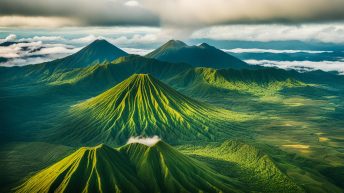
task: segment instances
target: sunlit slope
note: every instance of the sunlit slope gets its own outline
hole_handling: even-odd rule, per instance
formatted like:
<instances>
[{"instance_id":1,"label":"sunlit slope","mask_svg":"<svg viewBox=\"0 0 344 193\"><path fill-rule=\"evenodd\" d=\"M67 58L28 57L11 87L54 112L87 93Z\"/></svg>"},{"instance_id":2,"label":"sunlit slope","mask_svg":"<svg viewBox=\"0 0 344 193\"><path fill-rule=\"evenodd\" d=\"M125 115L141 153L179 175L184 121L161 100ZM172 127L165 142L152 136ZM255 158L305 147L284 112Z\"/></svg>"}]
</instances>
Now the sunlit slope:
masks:
<instances>
[{"instance_id":1,"label":"sunlit slope","mask_svg":"<svg viewBox=\"0 0 344 193\"><path fill-rule=\"evenodd\" d=\"M91 144L105 142L119 144L125 142L128 137L141 135L146 136L158 135L168 142L174 142L181 140L213 139L216 135L224 137L231 132L229 127L220 127L236 119L246 118L245 116L221 109L218 109L203 103L194 100L183 95L151 76L146 74L136 74L105 92L95 97L75 105L71 109L66 121L62 121L62 126L58 129L60 134L54 136L54 139L68 143L84 143Z\"/></svg>"},{"instance_id":2,"label":"sunlit slope","mask_svg":"<svg viewBox=\"0 0 344 193\"><path fill-rule=\"evenodd\" d=\"M240 192L241 187L236 184L240 184L227 177L220 175L203 163L180 153L169 145L161 141L150 147L142 144L135 143L126 145L119 150L127 154L132 163L134 163L136 168L138 177L148 186L148 192L228 192Z\"/></svg>"},{"instance_id":3,"label":"sunlit slope","mask_svg":"<svg viewBox=\"0 0 344 193\"><path fill-rule=\"evenodd\" d=\"M289 75L287 71L271 68L251 70L244 70L224 69L218 70L210 68L196 68L194 69L187 70L171 78L168 82L175 87L177 87L188 90L195 94L202 95L211 94L211 90L226 90L252 94L255 95L266 95L273 94L285 88L306 86L306 84L293 78L293 76Z\"/></svg>"},{"instance_id":4,"label":"sunlit slope","mask_svg":"<svg viewBox=\"0 0 344 193\"><path fill-rule=\"evenodd\" d=\"M15 191L24 193L31 192L71 192L75 193L80 192L87 192L91 193L96 192L141 192L144 190L144 186L135 175L135 170L130 165L126 156L121 154L117 151L105 145L101 145L91 148L81 148L74 153L53 165L43 170L30 178Z\"/></svg>"},{"instance_id":5,"label":"sunlit slope","mask_svg":"<svg viewBox=\"0 0 344 193\"><path fill-rule=\"evenodd\" d=\"M146 55L146 57L158 59L163 61L172 62L184 62L190 64L195 67L208 67L220 69L221 68L234 68L238 69L247 68L251 68L253 67L237 58L221 50L207 44L203 43L197 46L189 46L182 42L177 40L171 40L166 43L160 47L150 53Z\"/></svg>"},{"instance_id":6,"label":"sunlit slope","mask_svg":"<svg viewBox=\"0 0 344 193\"><path fill-rule=\"evenodd\" d=\"M127 56L121 57L111 62L100 63L95 65L84 68L81 68L66 72L55 73L47 79L49 81L49 85L53 86L57 88L62 87L69 87L86 90L91 91L89 90L99 89L99 90L111 88L115 84L120 82L126 79L135 73L148 73L153 75L158 78L162 78L165 79L173 76L183 71L192 68L186 64L174 64L160 61L135 55L129 55Z\"/></svg>"},{"instance_id":7,"label":"sunlit slope","mask_svg":"<svg viewBox=\"0 0 344 193\"><path fill-rule=\"evenodd\" d=\"M154 193L163 192L169 193L180 192L188 192L192 193L205 192L213 193L220 192L240 192L240 187L238 182L233 181L229 178L219 174L204 164L180 153L165 143L161 141L151 147L141 144L130 144L118 149L113 149L105 145L101 145L91 148L81 148L74 153L53 165L41 171L29 178L20 186L16 190L16 192L71 192L75 193L82 192L148 192Z\"/></svg>"},{"instance_id":8,"label":"sunlit slope","mask_svg":"<svg viewBox=\"0 0 344 193\"><path fill-rule=\"evenodd\" d=\"M200 160L205 161L212 165L222 174L228 176L236 176L240 181L246 185L246 191L269 192L273 193L276 192L305 192L299 185L280 170L269 156L258 149L250 145L241 142L228 140L222 143L216 144L211 144L203 146L182 146L178 149L184 153L191 155Z\"/></svg>"}]
</instances>

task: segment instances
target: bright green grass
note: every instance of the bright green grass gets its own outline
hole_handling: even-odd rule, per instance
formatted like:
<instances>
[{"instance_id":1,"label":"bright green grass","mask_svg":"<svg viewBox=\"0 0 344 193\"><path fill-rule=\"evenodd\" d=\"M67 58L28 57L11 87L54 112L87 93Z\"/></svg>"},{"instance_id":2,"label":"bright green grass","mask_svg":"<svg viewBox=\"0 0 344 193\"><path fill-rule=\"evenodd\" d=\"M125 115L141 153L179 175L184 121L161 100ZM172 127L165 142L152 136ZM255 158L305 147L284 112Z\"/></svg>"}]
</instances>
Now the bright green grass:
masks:
<instances>
[{"instance_id":1,"label":"bright green grass","mask_svg":"<svg viewBox=\"0 0 344 193\"><path fill-rule=\"evenodd\" d=\"M39 142L11 142L0 147L0 192L10 192L10 189L18 185L27 177L60 160L64 157L73 152L74 150L73 148L61 145Z\"/></svg>"},{"instance_id":2,"label":"bright green grass","mask_svg":"<svg viewBox=\"0 0 344 193\"><path fill-rule=\"evenodd\" d=\"M241 192L238 183L225 176L218 174L205 164L188 157L179 152L161 141L151 147L141 144L129 144L119 149L114 149L104 145L88 148L83 147L64 159L34 175L17 188L15 192L93 192L167 192L188 192L192 193L203 192Z\"/></svg>"},{"instance_id":3,"label":"bright green grass","mask_svg":"<svg viewBox=\"0 0 344 193\"><path fill-rule=\"evenodd\" d=\"M173 89L151 76L144 74L136 74L105 92L97 96L73 106L65 119L57 130L63 133L52 137L59 141L64 141L68 144L72 142L75 144L96 144L102 142L106 142L112 144L122 144L131 136L150 136L157 135L169 142L175 142L181 140L192 140L203 139L212 140L218 138L236 134L230 130L233 124L251 119L251 117L242 113L237 113L196 101L179 93Z\"/></svg>"},{"instance_id":4,"label":"bright green grass","mask_svg":"<svg viewBox=\"0 0 344 193\"><path fill-rule=\"evenodd\" d=\"M183 72L168 80L168 83L176 87L184 90L193 95L207 95L211 94L211 90L219 92L219 90L224 90L232 92L238 92L245 93L257 96L268 96L273 95L285 88L300 87L306 86L308 84L296 80L284 73L280 70L274 69L246 70L238 70L226 69L219 70L208 68L195 68Z\"/></svg>"},{"instance_id":5,"label":"bright green grass","mask_svg":"<svg viewBox=\"0 0 344 193\"><path fill-rule=\"evenodd\" d=\"M213 144L198 146L189 145L181 146L178 149L182 152L213 164L214 167L222 174L229 176L235 176L242 182L245 184L248 191L270 192L303 192L305 191L279 169L269 156L263 153L255 147L236 141L225 141L224 143L218 144Z\"/></svg>"}]
</instances>

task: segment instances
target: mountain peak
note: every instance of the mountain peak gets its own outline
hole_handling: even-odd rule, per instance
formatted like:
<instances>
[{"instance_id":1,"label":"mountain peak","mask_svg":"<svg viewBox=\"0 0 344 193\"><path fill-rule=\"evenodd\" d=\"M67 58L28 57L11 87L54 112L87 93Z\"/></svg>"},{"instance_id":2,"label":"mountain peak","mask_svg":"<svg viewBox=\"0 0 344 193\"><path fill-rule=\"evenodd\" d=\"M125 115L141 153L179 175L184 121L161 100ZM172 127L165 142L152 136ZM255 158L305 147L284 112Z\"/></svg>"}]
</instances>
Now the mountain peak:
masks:
<instances>
[{"instance_id":1,"label":"mountain peak","mask_svg":"<svg viewBox=\"0 0 344 193\"><path fill-rule=\"evenodd\" d=\"M154 77L148 74L135 74L112 88L97 96L73 106L73 109L66 122L71 122L78 126L71 128L63 126L60 140L67 139L76 143L87 140L89 144L93 144L101 142L106 142L112 144L122 144L131 136L140 136L144 137L156 135L167 141L173 140L176 138L195 139L202 136L206 139L210 139L214 132L209 132L209 127L212 127L215 122L222 120L220 114L215 108L187 97L183 95ZM212 120L209 116L215 116L220 115ZM70 137L74 140L69 139Z\"/></svg>"},{"instance_id":2,"label":"mountain peak","mask_svg":"<svg viewBox=\"0 0 344 193\"><path fill-rule=\"evenodd\" d=\"M179 40L174 40L172 39L167 42L160 47L150 53L145 56L151 58L156 58L158 56L168 54L169 52L177 50L188 46L187 44Z\"/></svg>"},{"instance_id":3,"label":"mountain peak","mask_svg":"<svg viewBox=\"0 0 344 193\"><path fill-rule=\"evenodd\" d=\"M102 39L99 39L94 41L76 53L73 54L64 58L54 61L51 62L55 64L56 64L58 68L80 68L90 66L96 63L101 63L105 61L111 61L116 59L122 56L125 56L129 54L120 49L107 41Z\"/></svg>"},{"instance_id":4,"label":"mountain peak","mask_svg":"<svg viewBox=\"0 0 344 193\"><path fill-rule=\"evenodd\" d=\"M187 44L179 40L172 40L174 39L170 40L163 45L166 46L176 48L186 47L187 45Z\"/></svg>"},{"instance_id":5,"label":"mountain peak","mask_svg":"<svg viewBox=\"0 0 344 193\"><path fill-rule=\"evenodd\" d=\"M206 48L209 47L213 47L211 46L210 45L206 43L203 43L198 46L200 47Z\"/></svg>"},{"instance_id":6,"label":"mountain peak","mask_svg":"<svg viewBox=\"0 0 344 193\"><path fill-rule=\"evenodd\" d=\"M219 174L202 162L195 160L173 148L173 147L162 142L157 147L147 147L143 145L132 144L123 146L118 149L109 148L109 151L102 153L87 151L82 148L58 162L32 176L25 182L17 188L16 192L20 193L33 192L131 192L135 193L152 192L164 192L168 193L179 192L235 192L241 185L230 178ZM98 149L105 146L99 146L87 149Z\"/></svg>"},{"instance_id":7,"label":"mountain peak","mask_svg":"<svg viewBox=\"0 0 344 193\"><path fill-rule=\"evenodd\" d=\"M95 40L87 46L85 47L98 48L103 48L101 47L105 48L108 47L112 48L116 47L114 48L120 49L118 48L106 40L104 39L98 39L96 40Z\"/></svg>"},{"instance_id":8,"label":"mountain peak","mask_svg":"<svg viewBox=\"0 0 344 193\"><path fill-rule=\"evenodd\" d=\"M20 186L16 192L95 192L144 192L144 187L135 174L135 172L128 163L129 161L126 157L116 150L105 145L102 144L95 147L83 147L73 153L55 164L43 170L30 178L27 182ZM44 183L41 183L43 179Z\"/></svg>"},{"instance_id":9,"label":"mountain peak","mask_svg":"<svg viewBox=\"0 0 344 193\"><path fill-rule=\"evenodd\" d=\"M163 61L175 63L187 63L195 67L208 67L220 69L223 68L238 68L236 69L251 68L248 64L233 56L215 47L211 46L206 43L203 43L197 46L188 46L182 42L181 43L175 40L171 40L162 46L146 55L146 57L157 59Z\"/></svg>"},{"instance_id":10,"label":"mountain peak","mask_svg":"<svg viewBox=\"0 0 344 193\"><path fill-rule=\"evenodd\" d=\"M131 77L133 78L144 79L148 78L149 79L154 78L149 74L133 74Z\"/></svg>"}]
</instances>

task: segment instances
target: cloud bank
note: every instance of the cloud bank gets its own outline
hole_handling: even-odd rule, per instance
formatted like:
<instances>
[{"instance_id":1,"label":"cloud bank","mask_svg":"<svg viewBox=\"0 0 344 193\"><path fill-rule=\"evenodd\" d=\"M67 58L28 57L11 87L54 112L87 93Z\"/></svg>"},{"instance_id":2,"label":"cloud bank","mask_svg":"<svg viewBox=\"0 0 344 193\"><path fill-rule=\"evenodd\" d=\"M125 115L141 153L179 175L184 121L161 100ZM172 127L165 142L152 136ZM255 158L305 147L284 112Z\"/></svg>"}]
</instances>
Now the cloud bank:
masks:
<instances>
[{"instance_id":1,"label":"cloud bank","mask_svg":"<svg viewBox=\"0 0 344 193\"><path fill-rule=\"evenodd\" d=\"M329 72L330 71L337 71L339 74L344 75L344 61L322 61L318 62L312 61L283 61L263 60L246 60L244 61L250 64L257 65L259 65L269 67L276 67L284 69L294 69L300 71L306 71L321 70Z\"/></svg>"},{"instance_id":2,"label":"cloud bank","mask_svg":"<svg viewBox=\"0 0 344 193\"><path fill-rule=\"evenodd\" d=\"M152 137L130 137L127 143L127 144L138 143L143 144L147 146L152 146L154 145L161 140L158 136L154 136Z\"/></svg>"},{"instance_id":3,"label":"cloud bank","mask_svg":"<svg viewBox=\"0 0 344 193\"><path fill-rule=\"evenodd\" d=\"M291 25L282 25L278 24L270 25L237 25L221 26L217 26L196 30L191 36L191 38L198 39L206 38L218 40L235 40L258 41L286 41L290 40L311 41L317 41L337 43L344 43L344 23L331 23L327 24L313 24Z\"/></svg>"},{"instance_id":4,"label":"cloud bank","mask_svg":"<svg viewBox=\"0 0 344 193\"><path fill-rule=\"evenodd\" d=\"M334 51L323 51L305 50L284 50L268 49L250 48L237 48L233 49L222 49L223 51L233 53L266 53L281 54L285 53L288 54L301 53L316 54L327 53L331 53Z\"/></svg>"},{"instance_id":5,"label":"cloud bank","mask_svg":"<svg viewBox=\"0 0 344 193\"><path fill-rule=\"evenodd\" d=\"M2 40L5 42L11 42L11 44L4 46L0 46L0 58L6 59L5 61L0 63L0 66L22 66L24 65L40 63L53 60L59 58L69 55L76 52L82 48L60 43L51 43L48 41L52 41L65 40L60 37L50 36L52 37L46 36L36 36L32 38L23 38L16 41L16 35L11 34L4 39L0 39L0 44Z\"/></svg>"},{"instance_id":6,"label":"cloud bank","mask_svg":"<svg viewBox=\"0 0 344 193\"><path fill-rule=\"evenodd\" d=\"M344 21L344 14L343 10L344 4L343 0L253 0L199 0L195 1L189 0L102 0L95 1L91 0L52 0L48 1L44 0L2 0L0 3L0 26L21 25L25 25L24 20L19 18L23 16L30 18L32 21L36 18L43 18L50 19L55 22L44 22L40 25L75 25L86 26L90 25L97 26L130 25L162 26L202 27L223 24L271 23L288 23L323 22ZM35 22L29 22L32 24L40 24ZM10 17L18 17L11 20Z\"/></svg>"}]
</instances>

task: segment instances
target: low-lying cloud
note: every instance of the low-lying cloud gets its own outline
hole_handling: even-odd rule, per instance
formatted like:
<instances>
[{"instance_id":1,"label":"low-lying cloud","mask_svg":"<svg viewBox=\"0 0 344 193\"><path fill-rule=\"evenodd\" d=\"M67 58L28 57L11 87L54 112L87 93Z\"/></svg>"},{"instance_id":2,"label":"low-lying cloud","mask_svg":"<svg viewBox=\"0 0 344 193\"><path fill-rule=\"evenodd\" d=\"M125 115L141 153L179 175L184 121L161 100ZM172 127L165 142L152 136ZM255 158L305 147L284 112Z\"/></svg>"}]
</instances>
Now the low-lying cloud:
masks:
<instances>
[{"instance_id":1,"label":"low-lying cloud","mask_svg":"<svg viewBox=\"0 0 344 193\"><path fill-rule=\"evenodd\" d=\"M9 34L8 36L4 38L0 38L0 43L6 42L10 42L15 40L16 39L16 35L14 34Z\"/></svg>"},{"instance_id":2,"label":"low-lying cloud","mask_svg":"<svg viewBox=\"0 0 344 193\"><path fill-rule=\"evenodd\" d=\"M138 143L143 144L147 146L152 146L154 145L161 140L158 136L154 136L152 137L130 137L127 143L127 144Z\"/></svg>"},{"instance_id":3,"label":"low-lying cloud","mask_svg":"<svg viewBox=\"0 0 344 193\"><path fill-rule=\"evenodd\" d=\"M49 43L49 41L54 40L61 39L56 37L41 36L43 37L36 36L32 38L28 38L16 40L15 35L11 34L4 39L11 43L10 45L0 46L0 58L6 59L4 62L0 63L0 66L20 66L39 63L49 61L69 55L76 52L82 48L76 47L60 43ZM35 41L39 39L41 41Z\"/></svg>"},{"instance_id":4,"label":"low-lying cloud","mask_svg":"<svg viewBox=\"0 0 344 193\"><path fill-rule=\"evenodd\" d=\"M148 49L132 48L123 48L121 49L130 54L140 55L143 56L153 51L153 49Z\"/></svg>"},{"instance_id":5,"label":"low-lying cloud","mask_svg":"<svg viewBox=\"0 0 344 193\"><path fill-rule=\"evenodd\" d=\"M233 49L222 49L223 51L231 53L266 53L281 54L285 53L288 54L301 53L316 54L327 53L331 53L334 51L323 51L305 50L284 50L268 49L250 48L237 48Z\"/></svg>"},{"instance_id":6,"label":"low-lying cloud","mask_svg":"<svg viewBox=\"0 0 344 193\"><path fill-rule=\"evenodd\" d=\"M264 66L269 67L276 67L284 69L294 69L300 71L308 71L321 70L329 72L331 71L335 71L339 73L340 74L344 75L344 61L321 61L317 62L313 61L283 61L263 60L245 60L248 64Z\"/></svg>"}]
</instances>

